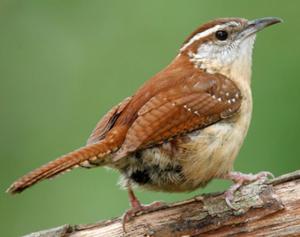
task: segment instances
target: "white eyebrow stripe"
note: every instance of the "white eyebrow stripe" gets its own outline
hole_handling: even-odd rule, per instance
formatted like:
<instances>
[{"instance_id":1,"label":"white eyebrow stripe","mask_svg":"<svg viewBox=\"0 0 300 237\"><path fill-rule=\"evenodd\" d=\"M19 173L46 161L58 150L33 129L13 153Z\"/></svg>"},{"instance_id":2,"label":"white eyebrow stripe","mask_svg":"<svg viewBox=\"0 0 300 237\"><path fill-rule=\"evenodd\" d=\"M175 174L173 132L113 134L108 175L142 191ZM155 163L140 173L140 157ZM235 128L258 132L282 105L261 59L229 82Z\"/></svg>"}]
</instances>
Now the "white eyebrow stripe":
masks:
<instances>
[{"instance_id":1,"label":"white eyebrow stripe","mask_svg":"<svg viewBox=\"0 0 300 237\"><path fill-rule=\"evenodd\" d=\"M185 49L196 41L200 39L201 38L202 38L206 37L212 33L213 33L220 29L221 28L220 25L216 25L213 27L208 29L193 36L181 49L181 51L185 50Z\"/></svg>"},{"instance_id":2,"label":"white eyebrow stripe","mask_svg":"<svg viewBox=\"0 0 300 237\"><path fill-rule=\"evenodd\" d=\"M213 27L206 30L195 35L184 45L183 46L180 50L181 51L185 50L185 49L196 41L202 38L206 37L211 34L221 29L222 29L227 26L232 25L236 25L237 27L238 23L233 21L220 25L216 25Z\"/></svg>"}]
</instances>

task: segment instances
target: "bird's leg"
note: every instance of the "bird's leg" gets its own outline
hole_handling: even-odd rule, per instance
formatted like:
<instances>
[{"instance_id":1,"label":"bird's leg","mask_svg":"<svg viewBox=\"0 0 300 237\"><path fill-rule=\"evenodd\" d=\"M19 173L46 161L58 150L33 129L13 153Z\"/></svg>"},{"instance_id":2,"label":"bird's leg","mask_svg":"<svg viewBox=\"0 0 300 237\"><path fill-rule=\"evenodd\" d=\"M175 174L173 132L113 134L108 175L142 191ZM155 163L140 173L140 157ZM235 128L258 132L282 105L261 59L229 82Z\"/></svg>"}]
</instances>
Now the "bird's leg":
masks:
<instances>
[{"instance_id":1,"label":"bird's leg","mask_svg":"<svg viewBox=\"0 0 300 237\"><path fill-rule=\"evenodd\" d=\"M157 201L158 202L154 202L148 205L142 205L135 195L131 187L129 185L128 188L128 194L131 207L131 209L127 210L124 214L122 220L122 224L124 232L126 232L125 225L128 221L129 221L139 213L145 213L149 212L154 211L166 205L165 203Z\"/></svg>"},{"instance_id":2,"label":"bird's leg","mask_svg":"<svg viewBox=\"0 0 300 237\"><path fill-rule=\"evenodd\" d=\"M227 179L233 181L234 183L225 193L225 200L228 206L233 209L237 209L232 205L233 198L234 200L234 194L243 184L253 182L257 180L262 179L264 180L270 177L274 178L274 175L272 173L265 171L263 171L256 174L244 174L240 172L230 172L222 178Z\"/></svg>"},{"instance_id":3,"label":"bird's leg","mask_svg":"<svg viewBox=\"0 0 300 237\"><path fill-rule=\"evenodd\" d=\"M131 207L134 210L141 210L142 208L142 206L139 200L138 200L131 187L129 187L128 190L128 195Z\"/></svg>"}]
</instances>

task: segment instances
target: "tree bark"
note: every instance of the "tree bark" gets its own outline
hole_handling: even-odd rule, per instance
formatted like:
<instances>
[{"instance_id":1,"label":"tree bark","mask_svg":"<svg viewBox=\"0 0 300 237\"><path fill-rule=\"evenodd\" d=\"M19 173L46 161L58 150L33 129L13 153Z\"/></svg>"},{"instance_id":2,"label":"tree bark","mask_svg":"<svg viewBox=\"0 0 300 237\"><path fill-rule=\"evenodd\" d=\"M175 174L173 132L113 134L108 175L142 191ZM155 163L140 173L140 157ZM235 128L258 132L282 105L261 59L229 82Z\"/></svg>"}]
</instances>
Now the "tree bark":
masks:
<instances>
[{"instance_id":1,"label":"tree bark","mask_svg":"<svg viewBox=\"0 0 300 237\"><path fill-rule=\"evenodd\" d=\"M25 237L91 237L115 237L119 236L132 237L142 236L147 237L166 237L170 236L175 237L210 236L266 236L270 237L291 236L300 236L300 169L298 171L281 176L269 181L264 182L260 180L246 185L242 187L236 192L233 204L237 210L230 209L226 204L222 193L208 194L197 196L191 199L167 205L152 212L139 214L130 221L126 223L126 233L123 232L121 218L117 218L93 224L86 225L66 225L52 229L30 234Z\"/></svg>"}]
</instances>

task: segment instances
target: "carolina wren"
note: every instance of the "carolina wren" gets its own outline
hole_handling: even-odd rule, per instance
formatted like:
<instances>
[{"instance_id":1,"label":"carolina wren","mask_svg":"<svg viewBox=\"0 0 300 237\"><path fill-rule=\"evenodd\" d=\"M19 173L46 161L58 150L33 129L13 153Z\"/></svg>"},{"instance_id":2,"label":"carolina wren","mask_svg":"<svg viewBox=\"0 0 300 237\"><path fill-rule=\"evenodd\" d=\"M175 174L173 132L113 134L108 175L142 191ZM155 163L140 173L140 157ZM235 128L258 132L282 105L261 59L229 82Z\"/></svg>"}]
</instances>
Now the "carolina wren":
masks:
<instances>
[{"instance_id":1,"label":"carolina wren","mask_svg":"<svg viewBox=\"0 0 300 237\"><path fill-rule=\"evenodd\" d=\"M208 22L197 29L185 40L176 57L168 66L149 80L132 96L127 98L108 112L99 122L89 138L86 146L65 155L33 171L17 180L9 187L8 192L13 193L18 193L40 181L76 167L87 167L108 166L120 171L123 185L128 189L131 206L135 211L145 209L139 202L132 191L132 186L136 185L147 189L170 192L182 192L194 190L205 185L214 178L223 178L233 180L235 184L226 192L226 201L230 207L234 192L245 182L249 182L268 175L268 172L262 172L256 175L246 175L232 171L234 161L242 145L250 123L252 108L252 100L250 84L251 74L252 50L257 32L268 26L281 22L280 18L270 17L250 21L240 18L230 18L218 19Z\"/></svg>"}]
</instances>

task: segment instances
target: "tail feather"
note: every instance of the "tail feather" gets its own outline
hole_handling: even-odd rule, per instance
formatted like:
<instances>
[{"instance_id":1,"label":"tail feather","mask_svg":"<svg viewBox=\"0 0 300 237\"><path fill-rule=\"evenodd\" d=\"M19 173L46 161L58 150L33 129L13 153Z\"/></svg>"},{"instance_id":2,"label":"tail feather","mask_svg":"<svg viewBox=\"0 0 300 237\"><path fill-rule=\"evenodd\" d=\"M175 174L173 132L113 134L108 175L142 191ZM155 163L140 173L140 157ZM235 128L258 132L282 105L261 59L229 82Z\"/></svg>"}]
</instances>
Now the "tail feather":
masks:
<instances>
[{"instance_id":1,"label":"tail feather","mask_svg":"<svg viewBox=\"0 0 300 237\"><path fill-rule=\"evenodd\" d=\"M100 142L92 144L69 153L36 169L22 177L13 183L6 191L13 194L22 192L25 189L42 180L51 178L57 175L75 167L82 162L96 156L98 158L104 157L112 151L109 144L104 140L100 141Z\"/></svg>"}]
</instances>

